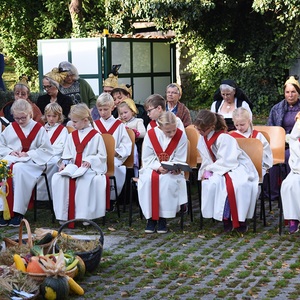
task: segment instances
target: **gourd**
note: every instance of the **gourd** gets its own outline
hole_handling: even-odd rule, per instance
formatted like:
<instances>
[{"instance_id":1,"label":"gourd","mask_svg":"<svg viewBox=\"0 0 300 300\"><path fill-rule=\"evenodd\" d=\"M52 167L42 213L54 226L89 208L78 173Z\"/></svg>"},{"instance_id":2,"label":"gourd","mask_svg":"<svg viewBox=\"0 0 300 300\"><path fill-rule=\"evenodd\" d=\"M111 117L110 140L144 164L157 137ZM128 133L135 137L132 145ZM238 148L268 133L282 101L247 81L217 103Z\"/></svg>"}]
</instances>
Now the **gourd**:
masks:
<instances>
[{"instance_id":1,"label":"gourd","mask_svg":"<svg viewBox=\"0 0 300 300\"><path fill-rule=\"evenodd\" d=\"M80 256L76 256L76 259L78 259L77 268L76 274L74 278L77 279L82 279L84 276L86 272L86 268L85 263L81 257Z\"/></svg>"},{"instance_id":2,"label":"gourd","mask_svg":"<svg viewBox=\"0 0 300 300\"><path fill-rule=\"evenodd\" d=\"M18 254L14 254L13 258L15 263L16 269L21 271L26 272L26 267L20 255Z\"/></svg>"},{"instance_id":3,"label":"gourd","mask_svg":"<svg viewBox=\"0 0 300 300\"><path fill-rule=\"evenodd\" d=\"M43 282L40 286L40 292L44 299L49 300L63 300L68 299L69 291L69 285L68 280L66 277L62 276L56 276L58 277L52 276L50 276L45 278Z\"/></svg>"},{"instance_id":4,"label":"gourd","mask_svg":"<svg viewBox=\"0 0 300 300\"><path fill-rule=\"evenodd\" d=\"M70 290L76 294L79 295L84 295L84 291L82 287L77 283L74 280L74 279L68 276L66 276L66 277L68 281Z\"/></svg>"}]
</instances>

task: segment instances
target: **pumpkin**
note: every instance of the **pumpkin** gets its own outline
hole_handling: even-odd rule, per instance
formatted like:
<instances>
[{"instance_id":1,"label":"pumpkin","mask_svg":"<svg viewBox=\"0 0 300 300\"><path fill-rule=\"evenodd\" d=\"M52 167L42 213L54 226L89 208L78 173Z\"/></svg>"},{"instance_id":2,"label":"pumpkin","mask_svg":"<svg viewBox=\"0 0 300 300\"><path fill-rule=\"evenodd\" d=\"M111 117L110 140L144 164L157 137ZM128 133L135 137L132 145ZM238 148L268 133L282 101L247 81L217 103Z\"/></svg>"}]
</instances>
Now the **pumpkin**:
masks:
<instances>
[{"instance_id":1,"label":"pumpkin","mask_svg":"<svg viewBox=\"0 0 300 300\"><path fill-rule=\"evenodd\" d=\"M29 262L28 262L26 271L29 273L45 273L44 269L41 266L38 260L37 259L33 259L33 257L32 257Z\"/></svg>"},{"instance_id":2,"label":"pumpkin","mask_svg":"<svg viewBox=\"0 0 300 300\"><path fill-rule=\"evenodd\" d=\"M40 292L44 299L49 300L61 300L68 299L69 291L69 284L67 278L63 276L56 276L58 277L52 276L50 276L45 278L43 282L40 286Z\"/></svg>"},{"instance_id":3,"label":"pumpkin","mask_svg":"<svg viewBox=\"0 0 300 300\"><path fill-rule=\"evenodd\" d=\"M78 260L77 266L77 270L74 278L77 279L82 279L84 276L86 272L86 268L85 263L81 257L77 255L76 257Z\"/></svg>"}]
</instances>

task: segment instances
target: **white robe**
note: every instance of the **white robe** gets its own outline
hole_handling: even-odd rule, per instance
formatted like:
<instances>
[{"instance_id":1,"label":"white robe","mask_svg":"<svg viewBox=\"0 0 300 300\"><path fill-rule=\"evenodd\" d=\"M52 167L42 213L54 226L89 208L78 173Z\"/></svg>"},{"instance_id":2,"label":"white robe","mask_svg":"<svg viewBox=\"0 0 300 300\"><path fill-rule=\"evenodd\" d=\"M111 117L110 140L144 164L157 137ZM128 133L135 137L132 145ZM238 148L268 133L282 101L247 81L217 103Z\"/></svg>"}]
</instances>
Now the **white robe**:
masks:
<instances>
[{"instance_id":1,"label":"white robe","mask_svg":"<svg viewBox=\"0 0 300 300\"><path fill-rule=\"evenodd\" d=\"M106 159L107 156L104 142L100 134L96 134L87 144L82 154L82 161L88 161L91 165L87 172L76 180L75 201L75 218L95 219L104 216L106 211L106 179L105 174L107 170ZM55 173L52 178L52 185L53 203L56 219L64 221L68 220L69 194L69 177L60 175L59 173ZM76 157L76 148L71 134L69 134L66 142L62 156L62 160L71 160L74 164ZM81 143L84 138L93 128L91 126L79 131L79 139Z\"/></svg>"},{"instance_id":2,"label":"white robe","mask_svg":"<svg viewBox=\"0 0 300 300\"><path fill-rule=\"evenodd\" d=\"M58 168L57 163L60 159L63 152L64 146L68 136L68 132L67 128L64 127L52 145L53 150L54 152L52 158L47 162L47 166L46 171L49 187L51 195L52 196L51 182L53 174L57 172L58 172ZM37 195L37 199L40 200L48 200L48 195L44 177L40 177L38 181ZM60 124L57 123L53 126L45 125L45 128L50 140L55 131Z\"/></svg>"},{"instance_id":3,"label":"white robe","mask_svg":"<svg viewBox=\"0 0 300 300\"><path fill-rule=\"evenodd\" d=\"M130 154L131 154L132 144L131 140L127 132L124 124L120 124L117 128L112 135L115 141L115 152L119 155L114 157L114 163L115 167L114 174L116 178L117 188L117 192L119 196L125 183L126 175L126 168L123 164ZM112 115L111 117L106 120L100 117L100 121L101 121L106 130L109 130L116 120ZM111 200L115 200L115 192L111 189ZM94 128L101 133L97 125L95 123Z\"/></svg>"},{"instance_id":4,"label":"white robe","mask_svg":"<svg viewBox=\"0 0 300 300\"><path fill-rule=\"evenodd\" d=\"M290 155L289 160L289 164L291 171L288 175L283 181L281 187L281 194L283 211L284 219L289 220L300 220L300 202L299 198L300 190L300 140L299 142L300 134L300 123L298 120L294 126L290 135L289 142Z\"/></svg>"},{"instance_id":5,"label":"white robe","mask_svg":"<svg viewBox=\"0 0 300 300\"><path fill-rule=\"evenodd\" d=\"M269 143L265 137L261 132L258 132L257 136L255 137L258 139L262 142L263 146L263 158L262 162L263 166L262 167L262 173L263 177L265 175L267 170L273 166L273 156L271 148ZM239 130L235 130L237 133L245 137L245 138L249 138L252 133L250 126L249 128L245 133L241 133Z\"/></svg>"},{"instance_id":6,"label":"white robe","mask_svg":"<svg viewBox=\"0 0 300 300\"><path fill-rule=\"evenodd\" d=\"M35 138L32 142L28 152L27 153L31 160L24 162L18 162L13 165L13 177L14 199L13 211L23 215L26 213L33 189L39 177L45 168L47 162L51 159L53 152L49 138L43 126L38 132ZM1 159L13 151L20 151L22 148L21 142L12 125L10 123L0 135L0 155ZM26 138L37 122L31 119L26 126L21 128Z\"/></svg>"},{"instance_id":7,"label":"white robe","mask_svg":"<svg viewBox=\"0 0 300 300\"><path fill-rule=\"evenodd\" d=\"M169 172L166 174L159 174L159 216L163 218L173 218L180 209L180 205L187 203L187 198L186 181L183 173L178 175L174 175ZM143 145L142 154L142 167L139 172L138 189L139 202L145 218L148 219L152 217L151 179L152 171L158 169L161 165L161 164L153 148L153 146L149 138L148 134L146 134ZM187 138L185 134L182 134L181 138L175 150L171 155L169 161L186 162L187 152ZM165 134L156 126L154 129L159 142L164 152L171 140L171 139L165 136Z\"/></svg>"},{"instance_id":8,"label":"white robe","mask_svg":"<svg viewBox=\"0 0 300 300\"><path fill-rule=\"evenodd\" d=\"M223 219L223 214L225 202L227 196L227 192L224 173L229 172L234 187L239 221L243 222L248 218L252 218L254 213L255 206L258 195L258 174L255 167L250 159L245 152L240 149L235 138L232 137L228 134L221 134L212 146L212 150L216 158L214 163L211 157L202 135L200 137L197 148L202 158L202 163L199 170L198 179L200 180L205 170L213 172L213 174L208 180L202 180L202 191L201 195L202 213L204 218L213 218L220 221ZM214 132L208 134L208 140L209 140Z\"/></svg>"}]
</instances>

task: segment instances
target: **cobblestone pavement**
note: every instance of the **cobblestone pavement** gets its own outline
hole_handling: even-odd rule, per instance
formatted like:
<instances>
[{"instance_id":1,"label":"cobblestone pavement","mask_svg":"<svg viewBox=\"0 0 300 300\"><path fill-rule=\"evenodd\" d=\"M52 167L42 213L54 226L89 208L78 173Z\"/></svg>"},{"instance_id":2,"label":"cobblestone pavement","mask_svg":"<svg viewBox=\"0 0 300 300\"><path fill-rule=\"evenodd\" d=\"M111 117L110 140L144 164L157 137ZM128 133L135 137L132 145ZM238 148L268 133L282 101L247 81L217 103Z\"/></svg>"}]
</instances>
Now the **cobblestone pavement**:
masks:
<instances>
[{"instance_id":1,"label":"cobblestone pavement","mask_svg":"<svg viewBox=\"0 0 300 300\"><path fill-rule=\"evenodd\" d=\"M267 226L263 228L262 221L258 220L257 232L253 233L251 222L248 232L243 236L235 232L224 234L221 223L210 220L204 220L204 229L199 231L199 212L196 199L194 201L194 222L191 222L189 216L185 216L184 231L180 230L179 217L169 221L169 233L161 235L144 233L145 220L140 220L136 207L132 227L128 227L128 213L120 213L122 218L118 219L115 212L108 213L104 227L99 219L98 224L103 228L105 239L102 260L96 271L86 276L84 280L80 283L87 293L82 297L72 296L72 299L210 299L300 299L300 282L299 278L300 266L299 243L299 233L292 235L287 235L287 228L284 228L282 236L278 235L278 214L276 204L272 212L267 211ZM91 234L92 228L81 227L75 229L76 233L85 234ZM16 233L16 229L1 229L1 233L5 235ZM46 218L42 218L36 223L31 222L32 227L40 227ZM31 219L31 214L26 218ZM54 226L59 227L57 222Z\"/></svg>"}]
</instances>

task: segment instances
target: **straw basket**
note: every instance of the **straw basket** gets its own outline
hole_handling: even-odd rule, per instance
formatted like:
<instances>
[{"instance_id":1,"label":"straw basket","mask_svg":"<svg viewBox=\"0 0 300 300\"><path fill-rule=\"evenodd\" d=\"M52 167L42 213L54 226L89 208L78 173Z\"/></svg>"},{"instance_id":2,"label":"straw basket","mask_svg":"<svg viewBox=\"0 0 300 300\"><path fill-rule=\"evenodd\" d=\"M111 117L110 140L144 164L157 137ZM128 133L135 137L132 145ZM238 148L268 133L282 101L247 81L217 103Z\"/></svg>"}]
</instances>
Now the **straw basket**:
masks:
<instances>
[{"instance_id":1,"label":"straw basket","mask_svg":"<svg viewBox=\"0 0 300 300\"><path fill-rule=\"evenodd\" d=\"M100 235L99 240L100 244L94 249L90 251L82 252L75 252L75 254L81 257L85 264L86 268L86 270L90 272L96 269L99 264L101 259L104 241L104 235L101 229L95 222L85 219L74 219L66 222L59 228L58 233L59 237L63 230L69 223L76 222L87 222L91 225L98 231ZM59 248L57 244L56 245L57 250L59 250Z\"/></svg>"},{"instance_id":2,"label":"straw basket","mask_svg":"<svg viewBox=\"0 0 300 300\"><path fill-rule=\"evenodd\" d=\"M29 248L32 248L34 243L33 242L33 237L31 231L30 225L28 221L26 219L22 219L20 224L19 231L19 237L16 241L6 237L2 239L5 243L6 248L17 246L20 246L25 244L28 245ZM51 247L52 245L52 241L48 243L47 244L39 245L42 249L43 247L44 254L48 253L48 251ZM25 225L27 233L27 237L25 240L23 237L23 226Z\"/></svg>"}]
</instances>

